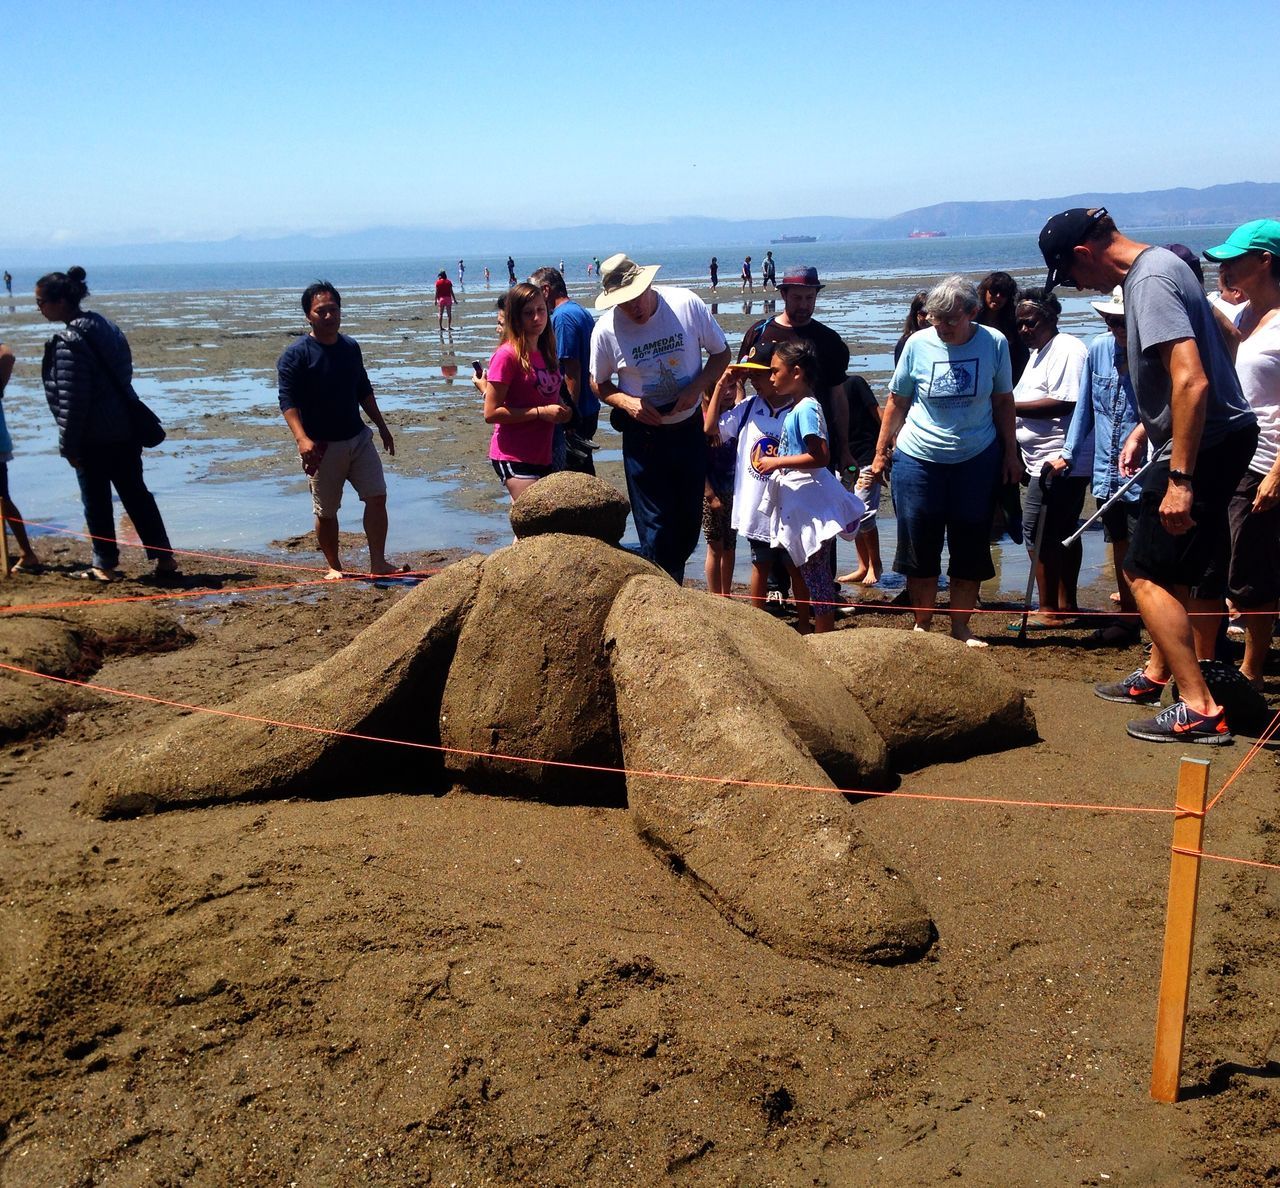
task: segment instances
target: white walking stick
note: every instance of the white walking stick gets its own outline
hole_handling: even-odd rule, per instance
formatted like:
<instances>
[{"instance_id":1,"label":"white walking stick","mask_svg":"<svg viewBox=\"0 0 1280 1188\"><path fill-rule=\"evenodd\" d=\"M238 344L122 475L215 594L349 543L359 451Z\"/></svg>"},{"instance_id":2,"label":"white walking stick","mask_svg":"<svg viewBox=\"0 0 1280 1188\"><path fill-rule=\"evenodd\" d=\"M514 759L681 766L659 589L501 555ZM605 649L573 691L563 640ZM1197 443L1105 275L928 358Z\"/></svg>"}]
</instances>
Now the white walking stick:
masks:
<instances>
[{"instance_id":1,"label":"white walking stick","mask_svg":"<svg viewBox=\"0 0 1280 1188\"><path fill-rule=\"evenodd\" d=\"M1171 441L1159 450L1124 484L1068 537L1062 543L1064 547L1071 544L1112 506L1153 467L1165 459L1171 447Z\"/></svg>"}]
</instances>

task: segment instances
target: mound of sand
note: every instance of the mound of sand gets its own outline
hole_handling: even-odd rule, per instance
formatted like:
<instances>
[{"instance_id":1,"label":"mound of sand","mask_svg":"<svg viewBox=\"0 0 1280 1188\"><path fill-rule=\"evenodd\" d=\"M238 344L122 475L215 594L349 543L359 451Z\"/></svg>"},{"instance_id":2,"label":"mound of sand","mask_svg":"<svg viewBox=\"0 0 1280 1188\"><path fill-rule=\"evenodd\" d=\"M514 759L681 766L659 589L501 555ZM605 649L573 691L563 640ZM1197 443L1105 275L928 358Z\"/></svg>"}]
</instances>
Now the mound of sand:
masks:
<instances>
[{"instance_id":1,"label":"mound of sand","mask_svg":"<svg viewBox=\"0 0 1280 1188\"><path fill-rule=\"evenodd\" d=\"M567 533L594 538L615 545L621 541L630 509L629 501L612 485L592 476L566 471L552 474L536 483L511 507L510 518L513 530L518 538L555 533Z\"/></svg>"},{"instance_id":2,"label":"mound of sand","mask_svg":"<svg viewBox=\"0 0 1280 1188\"><path fill-rule=\"evenodd\" d=\"M929 764L1024 745L1037 739L1035 718L1020 688L983 654L943 635L882 628L862 628L810 636L804 641L816 655L822 658L858 701L888 747L890 765L897 771L914 770Z\"/></svg>"}]
</instances>

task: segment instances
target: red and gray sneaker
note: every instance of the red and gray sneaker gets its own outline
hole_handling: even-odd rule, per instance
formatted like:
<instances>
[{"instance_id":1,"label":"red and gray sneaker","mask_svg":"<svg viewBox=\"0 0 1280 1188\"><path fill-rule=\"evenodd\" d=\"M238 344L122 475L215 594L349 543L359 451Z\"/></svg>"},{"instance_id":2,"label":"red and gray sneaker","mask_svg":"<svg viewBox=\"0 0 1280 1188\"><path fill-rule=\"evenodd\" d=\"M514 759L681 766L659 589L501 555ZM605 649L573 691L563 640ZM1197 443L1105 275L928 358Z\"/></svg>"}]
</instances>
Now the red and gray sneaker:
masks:
<instances>
[{"instance_id":1,"label":"red and gray sneaker","mask_svg":"<svg viewBox=\"0 0 1280 1188\"><path fill-rule=\"evenodd\" d=\"M1234 742L1221 709L1216 715L1207 716L1190 709L1184 701L1176 701L1152 719L1133 720L1127 724L1127 734L1138 739L1155 742L1177 742L1213 745L1228 745Z\"/></svg>"},{"instance_id":2,"label":"red and gray sneaker","mask_svg":"<svg viewBox=\"0 0 1280 1188\"><path fill-rule=\"evenodd\" d=\"M1153 681L1145 675L1145 671L1140 668L1120 682L1095 685L1095 695L1105 700L1121 703L1155 706L1160 704L1166 683Z\"/></svg>"}]
</instances>

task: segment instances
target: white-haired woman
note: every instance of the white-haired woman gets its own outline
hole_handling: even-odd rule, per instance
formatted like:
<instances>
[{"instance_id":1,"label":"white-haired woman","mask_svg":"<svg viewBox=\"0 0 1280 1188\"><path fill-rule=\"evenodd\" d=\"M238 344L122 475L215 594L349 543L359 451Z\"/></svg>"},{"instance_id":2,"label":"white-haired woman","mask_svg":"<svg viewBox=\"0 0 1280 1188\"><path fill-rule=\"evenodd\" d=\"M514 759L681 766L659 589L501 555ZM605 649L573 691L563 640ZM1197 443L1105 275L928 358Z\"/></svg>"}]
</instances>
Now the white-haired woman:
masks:
<instances>
[{"instance_id":1,"label":"white-haired woman","mask_svg":"<svg viewBox=\"0 0 1280 1188\"><path fill-rule=\"evenodd\" d=\"M949 551L951 635L973 647L987 646L971 634L969 623L981 582L995 576L988 534L999 484L1018 480L1022 464L1016 441L1009 348L1004 335L973 321L981 306L975 285L958 275L946 278L931 290L924 306L932 326L910 336L893 375L871 473L877 479L892 467L898 539L893 569L905 575L918 631L931 626L945 538Z\"/></svg>"}]
</instances>

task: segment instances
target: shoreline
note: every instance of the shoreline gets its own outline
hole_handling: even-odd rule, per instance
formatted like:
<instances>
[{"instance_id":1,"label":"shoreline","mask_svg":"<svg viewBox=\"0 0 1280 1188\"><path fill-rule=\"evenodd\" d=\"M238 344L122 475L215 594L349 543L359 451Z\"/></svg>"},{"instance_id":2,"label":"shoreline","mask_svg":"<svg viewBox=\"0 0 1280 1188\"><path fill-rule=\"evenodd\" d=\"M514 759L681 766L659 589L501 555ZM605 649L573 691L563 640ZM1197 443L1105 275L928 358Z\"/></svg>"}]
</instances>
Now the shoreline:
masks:
<instances>
[{"instance_id":1,"label":"shoreline","mask_svg":"<svg viewBox=\"0 0 1280 1188\"><path fill-rule=\"evenodd\" d=\"M283 347L306 328L294 294L271 293L148 293L90 299L89 305L123 326L134 353L136 388L167 425L168 441L145 454L146 473L177 545L253 554L270 551L270 541L306 535L312 526L306 484L276 403L274 364ZM360 341L381 407L396 438L397 455L386 462L391 553L491 547L508 539L507 500L487 461L488 435L470 379L471 359L486 361L494 346L493 302L503 288L468 290L456 308L453 337L440 338L427 292L388 294L356 288L346 291L343 330ZM82 515L73 474L55 451L56 434L40 388L39 359L51 328L27 297L0 321L0 335L19 357L4 403L16 455L10 466L11 489L27 520L82 530ZM851 366L882 393L902 316L921 278L831 281L820 295L818 317L841 333L851 350ZM712 308L734 346L753 320L780 307L777 297L744 299L724 287ZM619 436L604 421L597 435L599 475L624 492ZM1025 583L1025 551L1006 542L998 561L1011 589ZM1086 298L1067 303L1064 329L1092 330ZM359 527L359 504L349 490L339 516L344 532ZM572 284L571 296L589 306L595 288ZM887 516L881 544L891 562L893 521ZM1086 561L1087 568L1105 573L1100 544ZM701 576L703 544L690 560L689 578ZM739 549L739 574L746 580L746 549Z\"/></svg>"}]
</instances>

